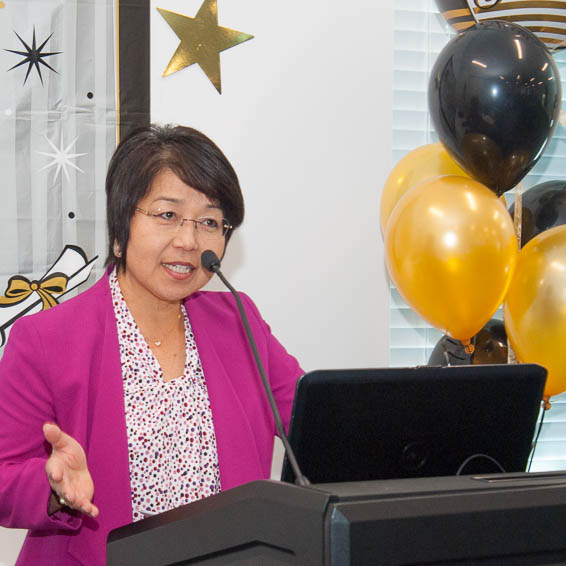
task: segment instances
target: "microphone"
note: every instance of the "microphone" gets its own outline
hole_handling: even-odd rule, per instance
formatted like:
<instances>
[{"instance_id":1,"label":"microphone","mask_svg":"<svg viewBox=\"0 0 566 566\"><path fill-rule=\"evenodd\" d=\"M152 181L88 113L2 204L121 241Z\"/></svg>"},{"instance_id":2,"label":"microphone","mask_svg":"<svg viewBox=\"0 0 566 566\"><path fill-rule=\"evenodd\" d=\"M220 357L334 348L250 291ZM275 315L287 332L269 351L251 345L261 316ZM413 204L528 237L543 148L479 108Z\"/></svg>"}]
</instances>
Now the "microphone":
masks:
<instances>
[{"instance_id":1,"label":"microphone","mask_svg":"<svg viewBox=\"0 0 566 566\"><path fill-rule=\"evenodd\" d=\"M210 250L205 250L201 255L201 261L203 265L207 270L211 272L216 273L220 270L221 264L220 260L217 256L214 251Z\"/></svg>"},{"instance_id":2,"label":"microphone","mask_svg":"<svg viewBox=\"0 0 566 566\"><path fill-rule=\"evenodd\" d=\"M236 301L241 318L245 328L249 343L252 349L257 367L261 377L264 389L268 399L275 422L277 431L280 438L283 443L285 451L291 467L295 476L295 484L305 487L310 485L309 481L302 473L299 466L284 429L283 423L275 401L271 387L265 373L264 369L251 328L239 295L235 288L231 285L220 270L221 262L215 253L211 250L205 250L201 255L201 262L205 269L217 275L234 296Z\"/></svg>"}]
</instances>

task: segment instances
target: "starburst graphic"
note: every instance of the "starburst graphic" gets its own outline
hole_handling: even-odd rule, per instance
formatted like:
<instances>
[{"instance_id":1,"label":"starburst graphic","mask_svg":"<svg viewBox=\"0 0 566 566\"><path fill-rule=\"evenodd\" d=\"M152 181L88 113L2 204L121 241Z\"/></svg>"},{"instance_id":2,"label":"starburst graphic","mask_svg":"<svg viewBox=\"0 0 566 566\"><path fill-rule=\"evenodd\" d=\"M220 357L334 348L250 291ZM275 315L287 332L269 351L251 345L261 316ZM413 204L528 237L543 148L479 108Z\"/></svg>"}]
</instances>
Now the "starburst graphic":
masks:
<instances>
[{"instance_id":1,"label":"starburst graphic","mask_svg":"<svg viewBox=\"0 0 566 566\"><path fill-rule=\"evenodd\" d=\"M59 147L58 147L50 140L45 135L44 137L54 151L53 153L43 152L37 152L40 154L52 158L52 160L39 170L41 171L56 166L55 176L54 180L56 181L62 169L68 182L70 181L68 167L71 167L80 172L84 173L72 160L87 154L85 153L70 153L71 149L76 142L78 138L76 138L66 147L64 146L63 137L63 133L61 132Z\"/></svg>"},{"instance_id":2,"label":"starburst graphic","mask_svg":"<svg viewBox=\"0 0 566 566\"><path fill-rule=\"evenodd\" d=\"M218 26L217 0L204 0L195 18L189 17L159 8L157 9L181 41L163 74L164 77L176 72L195 63L200 66L220 94L221 92L220 52L253 38L253 36L233 29Z\"/></svg>"},{"instance_id":3,"label":"starburst graphic","mask_svg":"<svg viewBox=\"0 0 566 566\"><path fill-rule=\"evenodd\" d=\"M36 45L36 38L35 27L34 25L33 32L32 46L31 47L14 31L15 34L26 49L26 51L19 51L8 49L4 50L9 52L24 56L24 59L9 69L9 71L27 63L28 67L24 82L24 86L34 65L43 86L43 78L41 72L40 63L57 74L56 70L43 60L46 57L56 55L63 52L54 52L44 53L43 49L53 34L53 32L38 48Z\"/></svg>"}]
</instances>

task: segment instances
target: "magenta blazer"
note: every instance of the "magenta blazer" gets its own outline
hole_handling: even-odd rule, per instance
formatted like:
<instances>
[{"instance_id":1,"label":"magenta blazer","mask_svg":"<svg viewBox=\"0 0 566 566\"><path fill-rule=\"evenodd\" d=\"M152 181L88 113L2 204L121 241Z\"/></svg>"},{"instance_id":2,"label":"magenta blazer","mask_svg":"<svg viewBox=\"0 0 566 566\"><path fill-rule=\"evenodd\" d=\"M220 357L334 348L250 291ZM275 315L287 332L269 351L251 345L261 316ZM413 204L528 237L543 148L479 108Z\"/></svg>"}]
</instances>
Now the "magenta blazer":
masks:
<instances>
[{"instance_id":1,"label":"magenta blazer","mask_svg":"<svg viewBox=\"0 0 566 566\"><path fill-rule=\"evenodd\" d=\"M103 276L95 285L78 296L54 308L20 319L13 327L0 364L0 525L29 529L17 565L77 565L102 566L106 564L106 540L109 531L132 521L128 454L122 377L116 324L107 277ZM233 297L230 293L196 292L185 301L205 374L215 427L222 490L269 476L275 426ZM50 490L44 467L51 448L43 439L42 424L52 420L81 443L86 453L95 488L94 501L101 511L97 519L60 512L48 518L47 509ZM282 417L288 426L296 380L303 373L295 359L274 338L251 299L241 296Z\"/></svg>"}]
</instances>

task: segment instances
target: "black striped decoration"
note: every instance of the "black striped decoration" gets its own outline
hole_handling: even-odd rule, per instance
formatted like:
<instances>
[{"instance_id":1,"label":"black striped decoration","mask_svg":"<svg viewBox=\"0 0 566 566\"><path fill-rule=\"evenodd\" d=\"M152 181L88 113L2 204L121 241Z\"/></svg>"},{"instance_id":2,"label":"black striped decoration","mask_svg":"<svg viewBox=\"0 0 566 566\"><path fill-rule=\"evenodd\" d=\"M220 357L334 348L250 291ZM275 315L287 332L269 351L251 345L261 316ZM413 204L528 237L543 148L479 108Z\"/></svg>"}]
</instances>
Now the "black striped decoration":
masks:
<instances>
[{"instance_id":1,"label":"black striped decoration","mask_svg":"<svg viewBox=\"0 0 566 566\"><path fill-rule=\"evenodd\" d=\"M439 10L450 25L457 31L463 31L478 22L497 19L512 22L528 29L539 37L546 45L552 51L566 47L566 0L435 0Z\"/></svg>"}]
</instances>

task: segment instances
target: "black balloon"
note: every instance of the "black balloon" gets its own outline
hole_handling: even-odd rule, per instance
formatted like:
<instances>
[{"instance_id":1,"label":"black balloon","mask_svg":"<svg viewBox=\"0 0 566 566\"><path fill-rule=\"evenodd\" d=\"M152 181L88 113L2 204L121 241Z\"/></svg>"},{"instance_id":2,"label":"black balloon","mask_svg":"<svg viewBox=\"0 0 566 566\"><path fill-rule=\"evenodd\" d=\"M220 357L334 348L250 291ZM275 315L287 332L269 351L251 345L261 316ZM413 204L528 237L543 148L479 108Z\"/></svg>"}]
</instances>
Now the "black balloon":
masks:
<instances>
[{"instance_id":1,"label":"black balloon","mask_svg":"<svg viewBox=\"0 0 566 566\"><path fill-rule=\"evenodd\" d=\"M436 345L428 361L428 366L467 365L506 364L508 360L507 338L503 322L492 318L472 340L475 347L473 354L467 354L459 341L444 335Z\"/></svg>"},{"instance_id":2,"label":"black balloon","mask_svg":"<svg viewBox=\"0 0 566 566\"><path fill-rule=\"evenodd\" d=\"M566 224L566 181L560 181L556 180L542 183L534 186L523 193L522 198L521 237L521 246L524 246L527 242L540 233L553 227ZM512 216L514 217L514 204L509 209Z\"/></svg>"},{"instance_id":3,"label":"black balloon","mask_svg":"<svg viewBox=\"0 0 566 566\"><path fill-rule=\"evenodd\" d=\"M518 25L501 21L489 21L477 24L453 38L440 53L433 67L428 88L429 108L434 126L440 139L448 151L469 174L499 195L514 187L538 161L551 137L559 115L561 95L559 74L553 59L542 42L532 33Z\"/></svg>"}]
</instances>

